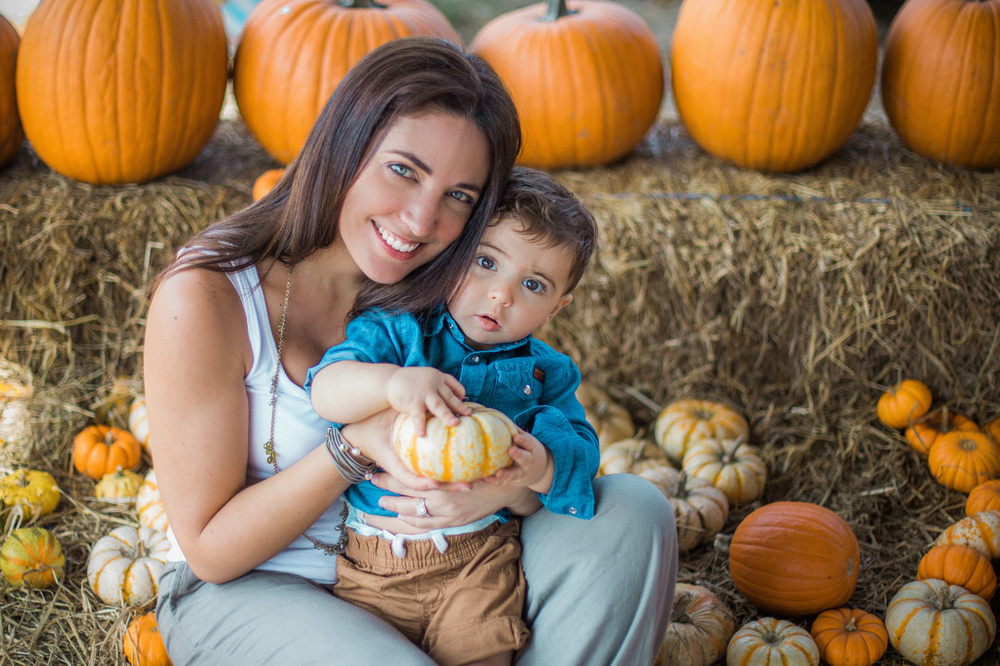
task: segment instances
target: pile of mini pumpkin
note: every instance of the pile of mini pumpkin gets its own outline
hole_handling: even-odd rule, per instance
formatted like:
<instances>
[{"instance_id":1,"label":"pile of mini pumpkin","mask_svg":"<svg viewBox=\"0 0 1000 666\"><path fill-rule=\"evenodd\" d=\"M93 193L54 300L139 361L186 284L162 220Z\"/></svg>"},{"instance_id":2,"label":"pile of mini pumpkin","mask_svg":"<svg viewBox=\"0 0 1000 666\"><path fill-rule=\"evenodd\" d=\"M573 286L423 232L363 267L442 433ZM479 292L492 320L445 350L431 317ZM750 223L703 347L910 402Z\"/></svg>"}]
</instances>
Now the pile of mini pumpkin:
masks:
<instances>
[{"instance_id":1,"label":"pile of mini pumpkin","mask_svg":"<svg viewBox=\"0 0 1000 666\"><path fill-rule=\"evenodd\" d=\"M135 506L136 525L119 525L93 543L87 562L87 580L96 597L108 604L132 608L134 618L127 628L122 643L123 652L129 664L170 664L152 612L138 610L156 597L158 578L164 567L169 544L166 534L167 523L152 467L144 476L135 471L143 464L143 451L149 451L144 397L136 396L128 407L129 429L103 425L90 425L78 432L73 441L72 462L76 471L94 480L94 496L97 501ZM66 564L61 545L53 531L36 523L55 510L63 494L51 474L40 470L20 469L0 479L0 506L8 535L0 549L0 568L6 581L13 587L47 588L62 581ZM95 411L105 413L106 404Z\"/></svg>"},{"instance_id":2,"label":"pile of mini pumpkin","mask_svg":"<svg viewBox=\"0 0 1000 666\"><path fill-rule=\"evenodd\" d=\"M981 427L967 415L948 411L947 406L932 411L932 392L926 384L917 379L904 379L884 392L876 405L877 418L886 426L903 431L905 440L920 455L926 457L931 473L941 485L968 495L965 506L966 517L946 528L920 560L916 579L903 585L891 601L886 614L886 623L894 648L914 663L941 663L970 664L988 649L996 636L996 621L990 605L997 583L993 562L1000 554L1000 470L1000 418L991 419Z\"/></svg>"},{"instance_id":3,"label":"pile of mini pumpkin","mask_svg":"<svg viewBox=\"0 0 1000 666\"><path fill-rule=\"evenodd\" d=\"M1000 417L991 420L981 427L966 415L948 410L947 406L932 410L932 395L928 385L916 379L904 379L884 392L879 398L876 409L878 418L884 425L904 432L905 439L916 452L926 457L930 471L939 483L954 490L967 494L981 484L1000 477Z\"/></svg>"}]
</instances>

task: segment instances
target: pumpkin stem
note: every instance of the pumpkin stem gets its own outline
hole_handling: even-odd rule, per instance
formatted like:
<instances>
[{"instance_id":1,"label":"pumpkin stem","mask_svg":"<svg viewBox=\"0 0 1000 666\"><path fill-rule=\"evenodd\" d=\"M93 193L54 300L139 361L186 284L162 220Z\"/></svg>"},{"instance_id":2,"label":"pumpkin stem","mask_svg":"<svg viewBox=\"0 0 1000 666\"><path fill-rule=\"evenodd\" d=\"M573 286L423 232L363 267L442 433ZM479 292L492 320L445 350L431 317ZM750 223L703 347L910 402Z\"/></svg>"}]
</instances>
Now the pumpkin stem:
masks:
<instances>
[{"instance_id":1,"label":"pumpkin stem","mask_svg":"<svg viewBox=\"0 0 1000 666\"><path fill-rule=\"evenodd\" d=\"M949 584L946 583L941 585L937 589L937 608L940 610L946 610L953 607Z\"/></svg>"},{"instance_id":2,"label":"pumpkin stem","mask_svg":"<svg viewBox=\"0 0 1000 666\"><path fill-rule=\"evenodd\" d=\"M578 13L578 10L569 10L566 4L566 0L548 0L547 10L540 20L544 22L552 22L569 15Z\"/></svg>"},{"instance_id":3,"label":"pumpkin stem","mask_svg":"<svg viewBox=\"0 0 1000 666\"><path fill-rule=\"evenodd\" d=\"M19 470L14 480L15 484L22 488L26 487L30 485L30 481L27 477L27 471L23 469Z\"/></svg>"},{"instance_id":4,"label":"pumpkin stem","mask_svg":"<svg viewBox=\"0 0 1000 666\"><path fill-rule=\"evenodd\" d=\"M382 9L386 8L386 5L381 4L372 0L337 0L337 4L345 8L361 9L366 8L371 8Z\"/></svg>"},{"instance_id":5,"label":"pumpkin stem","mask_svg":"<svg viewBox=\"0 0 1000 666\"><path fill-rule=\"evenodd\" d=\"M692 620L688 615L688 610L693 600L693 595L689 592L684 592L674 597L671 622L678 623L691 624Z\"/></svg>"},{"instance_id":6,"label":"pumpkin stem","mask_svg":"<svg viewBox=\"0 0 1000 666\"><path fill-rule=\"evenodd\" d=\"M856 622L856 618L852 615L850 619L844 628L845 632L853 632L858 630Z\"/></svg>"}]
</instances>

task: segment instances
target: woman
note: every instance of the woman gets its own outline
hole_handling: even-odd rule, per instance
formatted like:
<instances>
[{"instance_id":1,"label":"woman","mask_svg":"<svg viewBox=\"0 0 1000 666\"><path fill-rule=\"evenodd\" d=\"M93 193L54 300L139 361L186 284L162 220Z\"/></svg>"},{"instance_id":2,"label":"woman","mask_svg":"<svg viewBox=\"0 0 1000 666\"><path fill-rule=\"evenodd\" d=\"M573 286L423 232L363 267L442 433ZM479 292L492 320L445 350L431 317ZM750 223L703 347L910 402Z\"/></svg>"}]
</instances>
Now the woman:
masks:
<instances>
[{"instance_id":1,"label":"woman","mask_svg":"<svg viewBox=\"0 0 1000 666\"><path fill-rule=\"evenodd\" d=\"M397 463L388 440L389 413L343 429L353 448L324 445L327 424L314 415L302 386L308 368L343 337L348 313L372 306L418 309L439 301L458 284L512 167L520 142L516 109L495 73L481 60L435 38L405 38L377 48L353 68L328 102L299 155L275 189L257 204L216 224L192 240L159 280L149 309L145 347L145 382L158 484L170 521L171 554L161 581L156 616L174 664L430 664L430 660L391 627L330 595L342 508L341 493L377 462L388 471L374 475L375 484L401 494L385 505L426 530L471 522L505 506L526 515L540 506L532 494L485 484L447 486L410 474ZM518 664L650 663L668 619L676 568L676 539L668 503L649 483L621 475L597 487L598 516L588 523L539 511L525 518L522 529L528 593L526 617L534 635Z\"/></svg>"}]
</instances>

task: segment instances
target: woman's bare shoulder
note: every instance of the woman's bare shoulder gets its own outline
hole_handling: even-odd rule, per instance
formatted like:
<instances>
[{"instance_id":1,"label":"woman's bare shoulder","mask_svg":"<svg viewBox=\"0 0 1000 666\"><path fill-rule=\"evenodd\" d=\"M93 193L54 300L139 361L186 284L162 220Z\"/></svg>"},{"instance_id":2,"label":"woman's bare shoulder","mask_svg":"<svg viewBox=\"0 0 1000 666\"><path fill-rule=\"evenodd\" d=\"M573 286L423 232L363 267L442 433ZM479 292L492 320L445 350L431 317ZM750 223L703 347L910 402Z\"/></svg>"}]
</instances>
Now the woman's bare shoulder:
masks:
<instances>
[{"instance_id":1,"label":"woman's bare shoulder","mask_svg":"<svg viewBox=\"0 0 1000 666\"><path fill-rule=\"evenodd\" d=\"M146 325L146 340L147 354L160 345L177 353L199 353L211 356L219 354L243 363L249 353L249 342L243 345L236 344L240 340L246 340L246 319L239 296L226 273L200 268L182 270L166 276L157 286L150 303Z\"/></svg>"}]
</instances>

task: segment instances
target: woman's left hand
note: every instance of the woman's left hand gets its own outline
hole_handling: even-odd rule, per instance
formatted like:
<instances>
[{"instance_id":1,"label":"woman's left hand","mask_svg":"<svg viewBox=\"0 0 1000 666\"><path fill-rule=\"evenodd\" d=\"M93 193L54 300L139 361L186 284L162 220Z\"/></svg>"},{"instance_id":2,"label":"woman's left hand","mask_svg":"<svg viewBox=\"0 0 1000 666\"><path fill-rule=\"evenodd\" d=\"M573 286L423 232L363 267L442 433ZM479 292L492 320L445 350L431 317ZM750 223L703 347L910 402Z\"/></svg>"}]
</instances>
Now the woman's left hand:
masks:
<instances>
[{"instance_id":1,"label":"woman's left hand","mask_svg":"<svg viewBox=\"0 0 1000 666\"><path fill-rule=\"evenodd\" d=\"M417 491L402 484L400 480L387 473L378 473L372 480L377 487L396 493L400 496L385 496L379 500L382 507L397 513L400 520L412 526L427 530L469 524L506 507L524 507L532 502L538 503L536 494L525 487L511 487L474 482L470 484L438 484L439 489L431 491ZM426 512L425 516L421 511L421 506Z\"/></svg>"}]
</instances>

